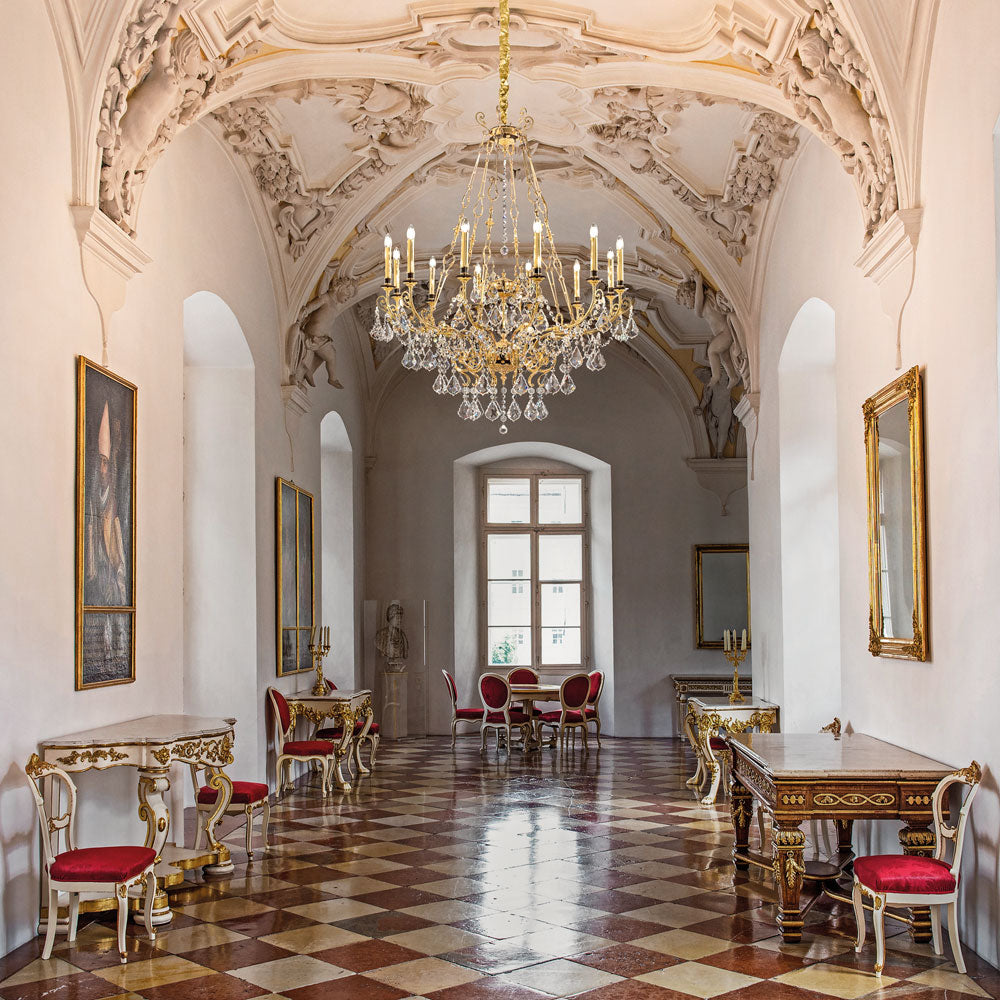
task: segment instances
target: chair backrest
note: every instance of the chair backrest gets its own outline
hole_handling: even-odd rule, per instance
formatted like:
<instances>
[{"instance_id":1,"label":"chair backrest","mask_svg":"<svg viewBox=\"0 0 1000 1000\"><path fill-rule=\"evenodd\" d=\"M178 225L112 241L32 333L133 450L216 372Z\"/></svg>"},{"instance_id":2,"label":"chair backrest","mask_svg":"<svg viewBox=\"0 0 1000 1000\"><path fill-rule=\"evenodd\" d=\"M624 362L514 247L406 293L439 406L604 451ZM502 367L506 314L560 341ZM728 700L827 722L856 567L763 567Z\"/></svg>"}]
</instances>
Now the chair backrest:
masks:
<instances>
[{"instance_id":1,"label":"chair backrest","mask_svg":"<svg viewBox=\"0 0 1000 1000\"><path fill-rule=\"evenodd\" d=\"M578 673L564 679L560 687L560 701L563 709L570 711L582 711L587 704L590 688L590 677L584 673Z\"/></svg>"},{"instance_id":2,"label":"chair backrest","mask_svg":"<svg viewBox=\"0 0 1000 1000\"><path fill-rule=\"evenodd\" d=\"M936 787L932 797L932 802L937 838L934 857L947 862L946 854L950 843L954 852L950 864L951 874L957 878L962 856L964 834L972 802L978 790L982 774L979 764L974 759L970 765L943 778ZM950 824L950 812L947 818L944 812L948 804L948 792L955 783L969 786L960 808L956 825Z\"/></svg>"},{"instance_id":3,"label":"chair backrest","mask_svg":"<svg viewBox=\"0 0 1000 1000\"><path fill-rule=\"evenodd\" d=\"M495 673L486 673L481 676L479 684L480 696L485 709L489 712L507 712L511 702L511 694L510 685L506 677Z\"/></svg>"},{"instance_id":4,"label":"chair backrest","mask_svg":"<svg viewBox=\"0 0 1000 1000\"><path fill-rule=\"evenodd\" d=\"M208 787L218 790L227 785L232 786L232 781L229 777L221 768L214 765L199 764L189 764L196 803L198 799L198 795L202 787ZM232 794L230 786L229 797ZM204 770L204 776L201 775Z\"/></svg>"},{"instance_id":5,"label":"chair backrest","mask_svg":"<svg viewBox=\"0 0 1000 1000\"><path fill-rule=\"evenodd\" d=\"M328 679L325 679L326 688L328 693L330 693L337 690L337 685Z\"/></svg>"},{"instance_id":6,"label":"chair backrest","mask_svg":"<svg viewBox=\"0 0 1000 1000\"><path fill-rule=\"evenodd\" d=\"M454 678L446 669L442 669L442 673L446 682L450 698L452 702L453 708L457 708L457 687Z\"/></svg>"},{"instance_id":7,"label":"chair backrest","mask_svg":"<svg viewBox=\"0 0 1000 1000\"><path fill-rule=\"evenodd\" d=\"M34 799L41 829L44 859L44 866L46 873L58 854L75 848L75 826L77 791L74 783L67 773L55 765L43 761L34 752L25 766L26 777ZM66 811L52 816L46 813L45 794L45 782L49 782L49 801L54 812L62 808L62 798L64 790L66 795Z\"/></svg>"},{"instance_id":8,"label":"chair backrest","mask_svg":"<svg viewBox=\"0 0 1000 1000\"><path fill-rule=\"evenodd\" d=\"M280 754L283 750L284 744L288 738L292 723L291 711L283 694L275 688L269 686L268 695L271 705L274 722L275 751Z\"/></svg>"},{"instance_id":9,"label":"chair backrest","mask_svg":"<svg viewBox=\"0 0 1000 1000\"><path fill-rule=\"evenodd\" d=\"M587 701L589 705L597 705L603 692L605 676L602 671L596 670L588 674L589 680L589 691Z\"/></svg>"},{"instance_id":10,"label":"chair backrest","mask_svg":"<svg viewBox=\"0 0 1000 1000\"><path fill-rule=\"evenodd\" d=\"M508 672L507 679L510 684L537 684L539 681L539 674L534 669L527 667L518 667Z\"/></svg>"}]
</instances>

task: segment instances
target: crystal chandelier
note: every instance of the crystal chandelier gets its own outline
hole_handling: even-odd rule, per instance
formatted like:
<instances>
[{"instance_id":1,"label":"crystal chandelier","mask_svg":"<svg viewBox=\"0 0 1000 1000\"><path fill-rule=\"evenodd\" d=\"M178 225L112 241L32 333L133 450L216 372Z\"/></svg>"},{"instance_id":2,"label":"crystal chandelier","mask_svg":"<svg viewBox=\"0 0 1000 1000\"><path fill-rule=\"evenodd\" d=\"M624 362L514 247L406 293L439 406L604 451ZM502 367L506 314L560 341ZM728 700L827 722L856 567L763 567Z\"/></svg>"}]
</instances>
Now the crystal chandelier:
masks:
<instances>
[{"instance_id":1,"label":"crystal chandelier","mask_svg":"<svg viewBox=\"0 0 1000 1000\"><path fill-rule=\"evenodd\" d=\"M387 342L396 338L404 349L402 364L406 369L435 371L434 392L462 397L457 413L462 419L500 421L500 434L506 434L508 421L545 419L549 412L544 398L575 391L572 371L584 364L593 372L606 367L602 349L611 339L627 341L638 334L624 280L624 240L618 237L615 251L608 250L606 276L602 283L598 268L598 228L590 227L589 303L581 300L581 265L578 259L572 265L572 296L567 286L524 130L534 124L522 109L520 127L507 123L510 57L508 0L500 0L499 83L498 124L488 128L482 111L476 118L485 131L449 246L439 265L430 257L426 289L418 286L414 271L414 228L407 229L405 278L401 281L400 251L387 234L384 245L384 282L371 333L373 340ZM533 235L530 259L519 236L518 184L525 188Z\"/></svg>"}]
</instances>

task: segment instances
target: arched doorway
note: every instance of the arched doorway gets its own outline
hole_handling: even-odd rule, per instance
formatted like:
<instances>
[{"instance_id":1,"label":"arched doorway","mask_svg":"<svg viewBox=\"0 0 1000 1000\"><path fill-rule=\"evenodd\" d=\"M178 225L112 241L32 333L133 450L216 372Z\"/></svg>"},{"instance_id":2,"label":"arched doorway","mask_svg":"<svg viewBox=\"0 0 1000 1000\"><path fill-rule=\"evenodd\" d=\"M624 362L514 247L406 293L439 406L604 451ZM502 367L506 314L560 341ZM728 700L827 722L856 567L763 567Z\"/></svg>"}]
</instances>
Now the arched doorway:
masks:
<instances>
[{"instance_id":1,"label":"arched doorway","mask_svg":"<svg viewBox=\"0 0 1000 1000\"><path fill-rule=\"evenodd\" d=\"M255 478L255 431L254 362L239 322L225 301L213 293L203 290L186 299L183 306L184 326L184 710L189 714L209 716L231 715L237 718L234 774L259 780L263 759L258 746Z\"/></svg>"},{"instance_id":2,"label":"arched doorway","mask_svg":"<svg viewBox=\"0 0 1000 1000\"><path fill-rule=\"evenodd\" d=\"M779 410L781 541L783 640L783 681L780 698L783 729L804 732L817 730L841 710L840 628L840 553L839 549L835 313L827 303L814 297L803 304L790 327L778 364Z\"/></svg>"}]
</instances>

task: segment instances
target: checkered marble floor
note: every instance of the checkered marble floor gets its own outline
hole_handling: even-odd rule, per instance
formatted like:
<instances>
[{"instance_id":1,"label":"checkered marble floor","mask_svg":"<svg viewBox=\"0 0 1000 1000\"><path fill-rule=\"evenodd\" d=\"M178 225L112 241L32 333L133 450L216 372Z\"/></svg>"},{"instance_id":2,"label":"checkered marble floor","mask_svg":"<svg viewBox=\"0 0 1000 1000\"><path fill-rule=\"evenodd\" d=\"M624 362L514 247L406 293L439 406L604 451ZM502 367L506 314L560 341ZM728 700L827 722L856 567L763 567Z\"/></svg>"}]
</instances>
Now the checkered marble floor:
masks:
<instances>
[{"instance_id":1,"label":"checkered marble floor","mask_svg":"<svg viewBox=\"0 0 1000 1000\"><path fill-rule=\"evenodd\" d=\"M247 865L240 829L228 838L237 868L231 878L204 881L199 873L172 898L175 914L151 947L140 928L130 927L128 966L119 965L109 918L87 923L73 947L60 940L50 962L40 960L40 938L0 960L0 996L5 1000L103 1000L329 1000L521 1000L572 996L585 1000L789 1000L821 997L937 1000L1000 996L998 972L968 953L969 975L958 975L947 954L939 958L890 925L889 953L881 987L874 976L872 940L859 957L853 953L854 920L847 908L821 900L809 914L802 944L784 945L775 930L772 887L766 875L735 876L727 806L702 808L684 783L694 764L679 740L605 740L601 751L479 756L478 737L465 737L453 753L442 738L383 743L375 774L348 796L322 797L315 788L301 786L272 812L271 851Z\"/></svg>"}]
</instances>

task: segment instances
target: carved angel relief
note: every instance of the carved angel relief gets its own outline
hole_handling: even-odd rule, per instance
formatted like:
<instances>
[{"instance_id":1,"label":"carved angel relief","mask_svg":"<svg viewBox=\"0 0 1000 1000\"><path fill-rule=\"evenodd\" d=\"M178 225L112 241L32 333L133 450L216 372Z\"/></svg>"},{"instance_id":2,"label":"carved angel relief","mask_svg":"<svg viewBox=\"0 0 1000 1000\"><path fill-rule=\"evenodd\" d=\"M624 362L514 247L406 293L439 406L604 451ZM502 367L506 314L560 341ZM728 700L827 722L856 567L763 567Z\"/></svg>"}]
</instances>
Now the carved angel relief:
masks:
<instances>
[{"instance_id":1,"label":"carved angel relief","mask_svg":"<svg viewBox=\"0 0 1000 1000\"><path fill-rule=\"evenodd\" d=\"M198 118L210 94L229 88L238 77L224 73L251 50L236 45L224 56L207 58L202 52L200 39L188 28L178 29L178 20L188 0L142 0L134 19L123 28L118 59L110 68L101 107L97 143L102 152L99 200L101 211L127 233L134 233L135 210L148 170L179 129Z\"/></svg>"},{"instance_id":2,"label":"carved angel relief","mask_svg":"<svg viewBox=\"0 0 1000 1000\"><path fill-rule=\"evenodd\" d=\"M232 102L213 113L234 149L245 156L260 190L275 206L275 228L279 239L294 260L300 258L310 243L348 199L403 160L426 136L431 125L421 117L430 104L414 86L405 84L388 84L373 80L340 80L336 81L310 81L273 90L261 95ZM358 150L365 158L331 189L312 188L281 142L272 118L271 101L280 95L299 100L308 96L324 96L353 108L351 124L360 141Z\"/></svg>"},{"instance_id":3,"label":"carved angel relief","mask_svg":"<svg viewBox=\"0 0 1000 1000\"><path fill-rule=\"evenodd\" d=\"M800 29L785 59L779 63L770 63L759 46L741 32L734 39L734 49L747 53L755 69L779 88L792 105L797 119L813 127L840 156L845 170L853 176L863 208L867 242L882 223L898 210L898 200L888 123L880 107L867 63L848 37L830 0L807 0L815 14L810 23Z\"/></svg>"},{"instance_id":4,"label":"carved angel relief","mask_svg":"<svg viewBox=\"0 0 1000 1000\"><path fill-rule=\"evenodd\" d=\"M780 162L794 154L798 144L794 123L773 112L762 111L755 115L748 138L746 151L739 158L727 182L723 196L698 193L671 169L656 141L669 135L672 123L669 116L679 113L696 101L706 107L724 100L688 91L671 91L653 87L633 88L616 87L595 90L595 101L603 110L604 123L591 126L589 131L597 140L598 149L612 158L625 160L632 172L649 176L668 188L677 200L691 209L705 227L721 241L730 255L739 260L745 255L757 228L752 218L754 207L766 202L775 187Z\"/></svg>"}]
</instances>

